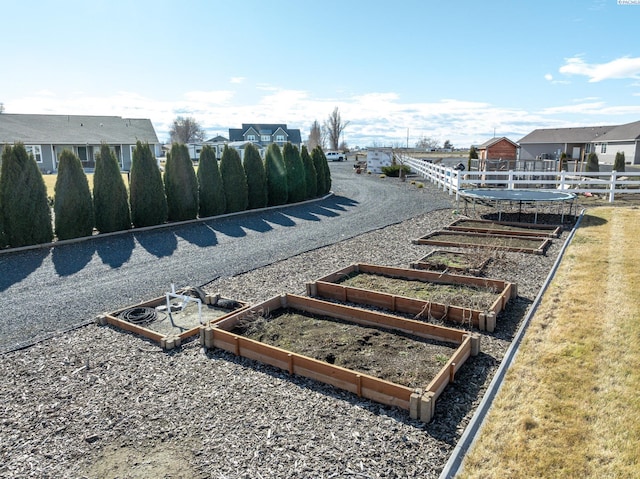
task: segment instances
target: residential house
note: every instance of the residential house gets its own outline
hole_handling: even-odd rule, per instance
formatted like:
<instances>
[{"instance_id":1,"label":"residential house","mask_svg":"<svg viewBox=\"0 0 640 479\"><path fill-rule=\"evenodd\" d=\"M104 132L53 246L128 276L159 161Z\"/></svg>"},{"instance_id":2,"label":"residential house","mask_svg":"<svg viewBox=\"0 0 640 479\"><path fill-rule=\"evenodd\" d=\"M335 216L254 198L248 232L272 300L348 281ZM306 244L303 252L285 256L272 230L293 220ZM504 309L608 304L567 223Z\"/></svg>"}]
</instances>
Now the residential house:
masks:
<instances>
[{"instance_id":1,"label":"residential house","mask_svg":"<svg viewBox=\"0 0 640 479\"><path fill-rule=\"evenodd\" d=\"M66 149L70 150L79 157L84 167L90 169L95 168L95 160L102 144L106 143L115 154L123 171L128 171L131 166L132 153L138 140L148 144L156 156L161 156L161 147L150 119L133 119L113 116L61 115L26 114L13 114L1 113L0 118L0 150L2 145L22 142L34 157L42 172L57 172L58 160L61 152Z\"/></svg>"},{"instance_id":2,"label":"residential house","mask_svg":"<svg viewBox=\"0 0 640 479\"><path fill-rule=\"evenodd\" d=\"M204 146L210 146L214 150L215 156L218 160L221 158L224 146L228 144L229 140L221 135L217 135L217 136L202 142L197 142L189 143L186 145L188 149L190 157L193 161L199 161L201 152Z\"/></svg>"},{"instance_id":3,"label":"residential house","mask_svg":"<svg viewBox=\"0 0 640 479\"><path fill-rule=\"evenodd\" d=\"M571 128L537 129L518 141L520 146L519 155L520 160L528 160L538 158L548 158L558 160L563 152L571 160L584 161L589 153L594 152L598 155L599 162L603 164L613 164L617 152L624 152L626 161L632 164L640 164L640 121L629 123L628 124Z\"/></svg>"},{"instance_id":4,"label":"residential house","mask_svg":"<svg viewBox=\"0 0 640 479\"><path fill-rule=\"evenodd\" d=\"M286 124L247 124L243 123L241 128L236 129L232 128L229 129L229 143L242 142L251 142L261 149L265 149L270 143L275 143L282 147L288 142L292 143L296 147L301 148L302 143L300 129L289 129Z\"/></svg>"}]
</instances>

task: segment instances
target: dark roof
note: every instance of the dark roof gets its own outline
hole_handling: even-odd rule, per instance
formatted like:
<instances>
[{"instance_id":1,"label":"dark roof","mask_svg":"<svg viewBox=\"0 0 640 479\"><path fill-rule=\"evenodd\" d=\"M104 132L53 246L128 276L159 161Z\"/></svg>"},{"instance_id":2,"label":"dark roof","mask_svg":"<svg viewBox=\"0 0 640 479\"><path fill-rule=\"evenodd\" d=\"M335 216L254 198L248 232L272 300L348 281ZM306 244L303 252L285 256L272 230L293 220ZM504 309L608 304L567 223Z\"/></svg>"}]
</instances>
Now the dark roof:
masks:
<instances>
[{"instance_id":1,"label":"dark roof","mask_svg":"<svg viewBox=\"0 0 640 479\"><path fill-rule=\"evenodd\" d=\"M55 115L25 114L2 114L0 116L0 143L12 143L20 141L26 144L75 144L82 143L99 144L103 142L110 144L135 144L137 140L154 144L160 143L150 119L129 119L116 116Z\"/></svg>"},{"instance_id":2,"label":"dark roof","mask_svg":"<svg viewBox=\"0 0 640 479\"><path fill-rule=\"evenodd\" d=\"M299 129L289 129L286 124L246 124L242 123L242 128L229 128L229 141L243 141L244 139L243 134L251 128L260 133L265 132L264 134L271 134L280 128L289 135L288 136L287 140L293 144L301 144L301 134Z\"/></svg>"},{"instance_id":3,"label":"dark roof","mask_svg":"<svg viewBox=\"0 0 640 479\"><path fill-rule=\"evenodd\" d=\"M506 137L495 137L491 139L478 146L477 149L485 149L494 145L504 140L512 144L516 147L519 145Z\"/></svg>"},{"instance_id":4,"label":"dark roof","mask_svg":"<svg viewBox=\"0 0 640 479\"><path fill-rule=\"evenodd\" d=\"M592 127L564 128L546 129L537 129L522 138L517 142L520 144L545 143L588 143L597 139L601 136L616 127L614 126L594 126Z\"/></svg>"},{"instance_id":5,"label":"dark roof","mask_svg":"<svg viewBox=\"0 0 640 479\"><path fill-rule=\"evenodd\" d=\"M229 140L223 136L222 135L218 135L216 136L211 138L205 141L207 143L217 143L228 142Z\"/></svg>"},{"instance_id":6,"label":"dark roof","mask_svg":"<svg viewBox=\"0 0 640 479\"><path fill-rule=\"evenodd\" d=\"M598 140L603 142L612 141L631 141L640 139L640 121L634 122L622 125L616 126L599 137Z\"/></svg>"}]
</instances>

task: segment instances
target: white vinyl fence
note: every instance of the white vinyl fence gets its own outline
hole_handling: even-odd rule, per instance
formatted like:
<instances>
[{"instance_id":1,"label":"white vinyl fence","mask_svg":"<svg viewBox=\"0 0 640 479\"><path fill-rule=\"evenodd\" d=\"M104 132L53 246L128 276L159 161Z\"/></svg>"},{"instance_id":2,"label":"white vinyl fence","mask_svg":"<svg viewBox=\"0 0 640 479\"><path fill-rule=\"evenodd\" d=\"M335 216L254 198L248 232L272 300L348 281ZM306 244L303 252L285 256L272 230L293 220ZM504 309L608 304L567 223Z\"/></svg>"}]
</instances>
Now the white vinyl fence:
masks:
<instances>
[{"instance_id":1,"label":"white vinyl fence","mask_svg":"<svg viewBox=\"0 0 640 479\"><path fill-rule=\"evenodd\" d=\"M462 171L407 156L401 156L400 161L411 168L414 172L452 194L456 194L457 200L459 190L481 188L479 187L518 189L550 189L567 190L574 193L608 194L609 202L613 202L616 194L640 193L640 172L581 172L577 173L564 171L560 172L550 171Z\"/></svg>"}]
</instances>

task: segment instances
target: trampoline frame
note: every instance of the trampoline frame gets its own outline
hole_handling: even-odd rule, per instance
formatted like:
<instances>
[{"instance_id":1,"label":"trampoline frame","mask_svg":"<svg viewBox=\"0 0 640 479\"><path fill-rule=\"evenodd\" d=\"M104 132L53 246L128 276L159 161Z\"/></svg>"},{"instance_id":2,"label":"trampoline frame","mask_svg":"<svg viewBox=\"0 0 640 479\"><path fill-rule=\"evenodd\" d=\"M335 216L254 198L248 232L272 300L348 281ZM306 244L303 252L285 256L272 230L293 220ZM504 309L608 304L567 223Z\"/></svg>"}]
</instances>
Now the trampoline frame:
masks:
<instances>
[{"instance_id":1,"label":"trampoline frame","mask_svg":"<svg viewBox=\"0 0 640 479\"><path fill-rule=\"evenodd\" d=\"M570 214L576 197L574 193L563 191L545 190L494 188L480 188L474 189L459 190L459 195L465 202L465 215L470 201L473 205L474 215L476 202L485 204L493 202L498 211L498 220L501 221L502 209L498 206L503 203L518 204L518 220L520 220L523 204L558 203L562 204L561 223L564 223L565 212L564 205L569 202L569 209L568 214ZM534 223L537 223L538 211L539 210L535 209Z\"/></svg>"}]
</instances>

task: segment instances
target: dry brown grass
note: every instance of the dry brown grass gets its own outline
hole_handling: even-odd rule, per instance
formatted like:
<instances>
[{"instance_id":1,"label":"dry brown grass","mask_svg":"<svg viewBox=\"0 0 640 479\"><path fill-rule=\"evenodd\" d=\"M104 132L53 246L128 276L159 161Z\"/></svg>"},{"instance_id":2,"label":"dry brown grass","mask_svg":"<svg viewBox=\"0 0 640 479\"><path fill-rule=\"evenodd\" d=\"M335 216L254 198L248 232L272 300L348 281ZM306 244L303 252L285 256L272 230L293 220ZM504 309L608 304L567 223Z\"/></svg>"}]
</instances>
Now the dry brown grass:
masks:
<instances>
[{"instance_id":1,"label":"dry brown grass","mask_svg":"<svg viewBox=\"0 0 640 479\"><path fill-rule=\"evenodd\" d=\"M639 446L640 442L640 275L637 250L640 233L640 209L603 207L589 211L575 237L526 334L515 362L509 372L477 440L465 461L461 478L558 478L640 478Z\"/></svg>"},{"instance_id":2,"label":"dry brown grass","mask_svg":"<svg viewBox=\"0 0 640 479\"><path fill-rule=\"evenodd\" d=\"M55 185L57 178L57 174L44 174L43 177L47 191L47 195L50 197L54 197L55 193ZM93 173L87 173L86 176L89 184L89 188L93 191ZM128 178L127 173L121 173L126 186L128 189Z\"/></svg>"}]
</instances>

